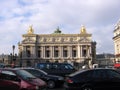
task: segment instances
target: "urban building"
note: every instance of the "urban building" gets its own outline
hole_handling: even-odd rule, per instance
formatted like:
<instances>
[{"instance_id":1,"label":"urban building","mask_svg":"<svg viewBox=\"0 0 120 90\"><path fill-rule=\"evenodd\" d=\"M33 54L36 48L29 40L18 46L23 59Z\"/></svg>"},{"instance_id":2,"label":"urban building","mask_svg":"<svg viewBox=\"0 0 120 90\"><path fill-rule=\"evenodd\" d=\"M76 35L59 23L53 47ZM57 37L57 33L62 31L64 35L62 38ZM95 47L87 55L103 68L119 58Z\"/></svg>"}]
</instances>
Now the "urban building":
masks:
<instances>
[{"instance_id":1,"label":"urban building","mask_svg":"<svg viewBox=\"0 0 120 90\"><path fill-rule=\"evenodd\" d=\"M96 63L97 63L99 67L113 67L115 62L115 55L113 54L108 53L104 53L102 54L97 54L96 57Z\"/></svg>"},{"instance_id":2,"label":"urban building","mask_svg":"<svg viewBox=\"0 0 120 90\"><path fill-rule=\"evenodd\" d=\"M27 32L27 33L22 35L22 41L18 43L19 51L20 65L23 66L33 66L37 63L42 62L61 62L59 63L65 62L70 63L74 65L78 65L79 66L87 63L94 63L94 61L96 58L96 42L92 40L92 34L87 33L85 26L82 26L79 33L77 34L66 34L62 33L62 32L59 28L59 27L51 34L36 34L34 33L34 29L30 26Z\"/></svg>"},{"instance_id":3,"label":"urban building","mask_svg":"<svg viewBox=\"0 0 120 90\"><path fill-rule=\"evenodd\" d=\"M7 55L1 54L0 57L0 63L2 63L9 64L11 59L10 59L9 55Z\"/></svg>"},{"instance_id":4,"label":"urban building","mask_svg":"<svg viewBox=\"0 0 120 90\"><path fill-rule=\"evenodd\" d=\"M11 54L10 55L8 54L1 54L0 57L0 64L5 64L6 66L10 65L9 66L13 65L13 64L17 66L17 65L21 64L19 63L19 59L16 53L15 55Z\"/></svg>"},{"instance_id":5,"label":"urban building","mask_svg":"<svg viewBox=\"0 0 120 90\"><path fill-rule=\"evenodd\" d=\"M118 22L115 26L115 28L113 32L114 34L113 41L114 41L115 55L115 60L117 63L120 62L120 21L118 21Z\"/></svg>"}]
</instances>

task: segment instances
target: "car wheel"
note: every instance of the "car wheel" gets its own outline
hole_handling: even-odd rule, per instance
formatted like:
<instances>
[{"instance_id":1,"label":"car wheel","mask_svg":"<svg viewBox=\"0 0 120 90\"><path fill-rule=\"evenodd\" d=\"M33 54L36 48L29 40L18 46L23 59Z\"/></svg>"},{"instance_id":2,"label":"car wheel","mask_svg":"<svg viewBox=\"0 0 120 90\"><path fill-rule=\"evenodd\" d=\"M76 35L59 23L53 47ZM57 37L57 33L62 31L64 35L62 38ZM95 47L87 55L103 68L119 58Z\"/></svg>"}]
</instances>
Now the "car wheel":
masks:
<instances>
[{"instance_id":1,"label":"car wheel","mask_svg":"<svg viewBox=\"0 0 120 90\"><path fill-rule=\"evenodd\" d=\"M55 86L55 82L50 80L50 81L47 82L48 88L54 88Z\"/></svg>"},{"instance_id":2,"label":"car wheel","mask_svg":"<svg viewBox=\"0 0 120 90\"><path fill-rule=\"evenodd\" d=\"M93 88L88 86L86 86L81 89L83 90L93 90Z\"/></svg>"}]
</instances>

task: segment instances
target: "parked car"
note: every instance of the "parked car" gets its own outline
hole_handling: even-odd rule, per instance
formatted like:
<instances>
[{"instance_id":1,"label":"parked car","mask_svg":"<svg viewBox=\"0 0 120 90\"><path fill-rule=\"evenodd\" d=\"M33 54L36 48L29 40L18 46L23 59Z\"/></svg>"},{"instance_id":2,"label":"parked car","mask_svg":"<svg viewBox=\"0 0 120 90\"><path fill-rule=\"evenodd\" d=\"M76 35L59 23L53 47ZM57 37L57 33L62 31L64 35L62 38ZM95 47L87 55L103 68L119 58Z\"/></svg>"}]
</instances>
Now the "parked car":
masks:
<instances>
[{"instance_id":1,"label":"parked car","mask_svg":"<svg viewBox=\"0 0 120 90\"><path fill-rule=\"evenodd\" d=\"M113 69L107 69L103 68L105 69L94 69L84 70L78 71L74 73L67 76L65 80L64 86L65 90L116 90L120 89L120 73L117 71Z\"/></svg>"},{"instance_id":2,"label":"parked car","mask_svg":"<svg viewBox=\"0 0 120 90\"><path fill-rule=\"evenodd\" d=\"M0 68L4 68L5 66L5 64L4 63L0 63Z\"/></svg>"},{"instance_id":3,"label":"parked car","mask_svg":"<svg viewBox=\"0 0 120 90\"><path fill-rule=\"evenodd\" d=\"M48 62L46 63L37 63L35 67L36 68L40 69L48 73L49 74L61 76L63 76L63 77L76 71L76 70L71 64L67 63L52 63Z\"/></svg>"},{"instance_id":4,"label":"parked car","mask_svg":"<svg viewBox=\"0 0 120 90\"><path fill-rule=\"evenodd\" d=\"M47 82L48 89L49 88L53 88L62 86L64 82L64 78L60 76L52 75L50 75L42 70L38 69L30 68L23 68L23 70L25 70L37 77Z\"/></svg>"},{"instance_id":5,"label":"parked car","mask_svg":"<svg viewBox=\"0 0 120 90\"><path fill-rule=\"evenodd\" d=\"M46 90L46 84L47 86L46 82L34 76L28 72L24 70L20 69L0 69L0 90L9 90L7 89L12 90Z\"/></svg>"}]
</instances>

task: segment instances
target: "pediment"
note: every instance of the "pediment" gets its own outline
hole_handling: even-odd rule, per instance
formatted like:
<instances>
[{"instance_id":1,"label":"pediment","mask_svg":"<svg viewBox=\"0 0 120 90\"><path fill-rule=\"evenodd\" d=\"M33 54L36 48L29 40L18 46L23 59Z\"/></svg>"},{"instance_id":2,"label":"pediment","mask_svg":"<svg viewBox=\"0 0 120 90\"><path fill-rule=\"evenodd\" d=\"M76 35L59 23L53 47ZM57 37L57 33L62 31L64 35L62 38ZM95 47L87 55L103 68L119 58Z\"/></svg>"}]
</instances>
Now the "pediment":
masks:
<instances>
[{"instance_id":1,"label":"pediment","mask_svg":"<svg viewBox=\"0 0 120 90\"><path fill-rule=\"evenodd\" d=\"M82 38L78 41L81 42L90 42L90 40L86 38Z\"/></svg>"}]
</instances>

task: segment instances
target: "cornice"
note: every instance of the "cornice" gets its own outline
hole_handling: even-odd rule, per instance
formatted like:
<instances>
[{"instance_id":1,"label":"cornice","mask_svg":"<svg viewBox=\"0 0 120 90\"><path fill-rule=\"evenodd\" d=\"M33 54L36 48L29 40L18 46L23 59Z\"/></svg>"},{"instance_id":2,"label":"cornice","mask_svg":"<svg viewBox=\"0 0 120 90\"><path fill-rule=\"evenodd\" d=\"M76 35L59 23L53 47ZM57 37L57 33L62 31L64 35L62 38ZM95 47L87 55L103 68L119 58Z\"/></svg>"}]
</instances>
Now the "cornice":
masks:
<instances>
[{"instance_id":1,"label":"cornice","mask_svg":"<svg viewBox=\"0 0 120 90\"><path fill-rule=\"evenodd\" d=\"M22 37L33 37L37 36L37 34L23 34Z\"/></svg>"},{"instance_id":2,"label":"cornice","mask_svg":"<svg viewBox=\"0 0 120 90\"><path fill-rule=\"evenodd\" d=\"M43 36L54 37L58 36L56 37L60 37L69 36L71 37L72 36L78 37L76 36L82 36L80 37L85 36L92 36L92 34L36 34L41 37Z\"/></svg>"}]
</instances>

